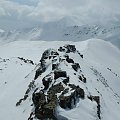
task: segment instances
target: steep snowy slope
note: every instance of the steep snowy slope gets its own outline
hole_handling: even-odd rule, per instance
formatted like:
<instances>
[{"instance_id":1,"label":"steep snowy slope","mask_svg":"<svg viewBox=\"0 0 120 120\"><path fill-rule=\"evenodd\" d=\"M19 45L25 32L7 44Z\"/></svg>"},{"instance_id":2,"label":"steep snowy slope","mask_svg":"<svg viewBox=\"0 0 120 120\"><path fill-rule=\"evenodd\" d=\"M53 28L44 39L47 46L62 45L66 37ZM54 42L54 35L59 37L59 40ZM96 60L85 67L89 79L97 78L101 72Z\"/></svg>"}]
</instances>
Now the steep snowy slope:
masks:
<instances>
[{"instance_id":1,"label":"steep snowy slope","mask_svg":"<svg viewBox=\"0 0 120 120\"><path fill-rule=\"evenodd\" d=\"M89 61L90 64L98 69L102 74L102 75L107 74L104 76L108 79L109 79L108 76L109 76L111 80L107 81L112 85L116 85L114 87L114 89L118 91L118 92L120 96L120 90L118 86L120 83L119 78L120 80L120 62L119 64L120 58L120 53L118 49L119 48L117 48L111 44L111 43L99 40L96 41L96 39L89 40L92 41L88 43L87 50L84 54L85 54L84 58L88 61ZM111 75L115 74L114 75L114 76ZM107 72L106 70L107 68Z\"/></svg>"},{"instance_id":2,"label":"steep snowy slope","mask_svg":"<svg viewBox=\"0 0 120 120\"><path fill-rule=\"evenodd\" d=\"M0 46L0 108L0 112L3 114L0 114L0 119L8 120L25 120L30 117L35 119L34 117L38 118L38 115L40 118L40 113L36 114L38 110L36 108L36 104L34 94L37 95L42 90L47 97L49 96L48 91L53 90L52 86L62 83L63 87L60 93L56 93L59 100L57 107L57 114L54 116L61 120L79 120L80 118L86 120L95 120L101 118L101 120L107 120L105 119L114 120L114 119L119 120L120 118L119 112L120 110L120 90L119 86L120 82L120 53L119 49L114 46L110 43L99 39L91 39L84 41L80 42L60 41L49 41L51 42L43 41L17 41L8 43L4 45ZM72 101L68 104L67 109L61 102L61 95L64 90L68 88L68 92L63 96L68 96L69 99L71 93L76 90L75 86L79 86L85 92L81 92L73 99L77 102L73 103ZM59 76L58 79L54 77L56 69L60 71L66 71L67 76L64 73L64 77ZM44 78L48 80L47 74L53 78L49 85L44 83L43 84ZM73 49L69 51L69 47L63 46L66 44L70 44L75 45L76 49L73 46ZM44 70L42 66L42 73L37 74L37 70L41 69L42 64L46 66ZM67 77L69 77L69 82L68 80L66 84L62 81ZM53 64L59 64L57 69ZM48 49L48 55L44 51ZM72 84L75 88L70 88ZM48 107L47 103L44 104ZM51 67L55 67L55 70ZM96 100L95 95L98 99ZM46 115L48 115L47 112L46 110ZM100 103L100 108L98 107ZM79 63L76 65L74 64Z\"/></svg>"}]
</instances>

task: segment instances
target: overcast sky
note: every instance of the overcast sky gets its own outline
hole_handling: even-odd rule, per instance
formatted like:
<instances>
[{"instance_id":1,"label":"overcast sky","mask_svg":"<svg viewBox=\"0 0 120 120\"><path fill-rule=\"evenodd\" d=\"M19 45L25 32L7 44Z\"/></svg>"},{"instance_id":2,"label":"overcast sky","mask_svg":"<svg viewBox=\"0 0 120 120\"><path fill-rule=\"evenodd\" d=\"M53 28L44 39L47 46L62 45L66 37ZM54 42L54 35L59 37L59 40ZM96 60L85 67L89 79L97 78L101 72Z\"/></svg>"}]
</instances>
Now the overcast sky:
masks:
<instances>
[{"instance_id":1,"label":"overcast sky","mask_svg":"<svg viewBox=\"0 0 120 120\"><path fill-rule=\"evenodd\" d=\"M112 23L119 23L120 19L120 0L0 0L0 28L5 29L21 28L26 27L30 27L35 25L39 25L40 23L45 22L56 21L61 19L65 17L67 18L68 17L74 18L79 25L84 24L88 24L107 23L111 24Z\"/></svg>"}]
</instances>

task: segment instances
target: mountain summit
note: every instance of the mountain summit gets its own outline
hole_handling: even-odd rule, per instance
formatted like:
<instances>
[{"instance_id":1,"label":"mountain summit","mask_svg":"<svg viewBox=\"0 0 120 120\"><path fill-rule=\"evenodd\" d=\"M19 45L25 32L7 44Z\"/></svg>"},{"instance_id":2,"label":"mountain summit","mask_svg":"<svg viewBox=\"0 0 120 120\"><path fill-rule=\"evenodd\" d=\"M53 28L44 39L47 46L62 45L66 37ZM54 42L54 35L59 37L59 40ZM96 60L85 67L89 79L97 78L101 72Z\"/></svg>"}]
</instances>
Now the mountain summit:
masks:
<instances>
[{"instance_id":1,"label":"mountain summit","mask_svg":"<svg viewBox=\"0 0 120 120\"><path fill-rule=\"evenodd\" d=\"M0 91L0 100L1 112L0 119L7 119L6 113L10 119L14 119L25 120L42 119L65 120L79 120L80 118L86 120L105 120L107 119L112 120L114 119L119 120L120 118L119 114L120 106L120 91L119 87L120 79L119 67L120 53L119 49L118 49L110 43L102 40L90 39L90 40L79 42L66 42L56 41L52 42L40 41L17 41L10 43L4 45L0 47L0 51L7 50L3 54L0 52L1 56L0 61L0 74L1 78ZM13 52L11 48L14 47L19 50Z\"/></svg>"}]
</instances>

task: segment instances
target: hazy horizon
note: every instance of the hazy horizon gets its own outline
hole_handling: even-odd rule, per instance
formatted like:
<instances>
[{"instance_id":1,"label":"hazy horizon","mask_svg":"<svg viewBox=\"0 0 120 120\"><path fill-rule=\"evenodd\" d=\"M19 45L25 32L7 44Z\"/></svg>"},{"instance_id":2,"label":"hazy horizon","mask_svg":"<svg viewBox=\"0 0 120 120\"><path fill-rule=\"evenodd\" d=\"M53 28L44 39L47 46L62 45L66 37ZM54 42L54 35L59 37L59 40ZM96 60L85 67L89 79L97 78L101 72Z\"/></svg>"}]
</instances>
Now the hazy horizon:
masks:
<instances>
[{"instance_id":1,"label":"hazy horizon","mask_svg":"<svg viewBox=\"0 0 120 120\"><path fill-rule=\"evenodd\" d=\"M119 24L120 18L120 9L119 4L120 6L120 1L118 0L73 0L58 0L60 1L54 0L8 0L0 0L0 29L4 29L5 30L10 29L14 29L25 28L34 26L39 25L42 23L47 22L58 21L63 18L72 18L74 23L79 25L84 24Z\"/></svg>"}]
</instances>

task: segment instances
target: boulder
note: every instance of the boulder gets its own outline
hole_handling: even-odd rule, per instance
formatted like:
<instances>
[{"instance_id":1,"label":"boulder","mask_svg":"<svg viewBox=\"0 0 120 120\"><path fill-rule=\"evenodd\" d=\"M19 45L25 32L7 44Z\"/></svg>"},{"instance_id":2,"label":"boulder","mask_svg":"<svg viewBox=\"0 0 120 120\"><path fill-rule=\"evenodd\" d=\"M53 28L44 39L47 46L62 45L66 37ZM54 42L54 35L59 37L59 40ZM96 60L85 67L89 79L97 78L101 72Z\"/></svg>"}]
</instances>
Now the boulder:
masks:
<instances>
[{"instance_id":1,"label":"boulder","mask_svg":"<svg viewBox=\"0 0 120 120\"><path fill-rule=\"evenodd\" d=\"M72 67L77 73L78 69L80 69L80 67L79 63L74 63L73 65L72 63Z\"/></svg>"},{"instance_id":2,"label":"boulder","mask_svg":"<svg viewBox=\"0 0 120 120\"><path fill-rule=\"evenodd\" d=\"M85 83L86 83L86 78L83 74L80 76L78 76L79 80L80 80Z\"/></svg>"},{"instance_id":3,"label":"boulder","mask_svg":"<svg viewBox=\"0 0 120 120\"><path fill-rule=\"evenodd\" d=\"M60 77L67 77L67 75L66 71L62 71L58 70L56 71L54 71L54 79L58 79Z\"/></svg>"},{"instance_id":4,"label":"boulder","mask_svg":"<svg viewBox=\"0 0 120 120\"><path fill-rule=\"evenodd\" d=\"M59 64L55 63L53 63L52 66L52 70L58 70L58 68Z\"/></svg>"},{"instance_id":5,"label":"boulder","mask_svg":"<svg viewBox=\"0 0 120 120\"><path fill-rule=\"evenodd\" d=\"M61 47L58 49L58 51L63 52L65 52L65 48Z\"/></svg>"},{"instance_id":6,"label":"boulder","mask_svg":"<svg viewBox=\"0 0 120 120\"><path fill-rule=\"evenodd\" d=\"M45 76L42 80L42 82L44 86L44 90L46 90L50 87L49 86L53 79L50 73L49 75Z\"/></svg>"},{"instance_id":7,"label":"boulder","mask_svg":"<svg viewBox=\"0 0 120 120\"><path fill-rule=\"evenodd\" d=\"M99 114L101 114L100 105L100 97L98 96L94 96L90 95L89 97L88 95L88 99L92 100L90 101L95 101L97 104L97 115L99 119L101 119L101 115Z\"/></svg>"},{"instance_id":8,"label":"boulder","mask_svg":"<svg viewBox=\"0 0 120 120\"><path fill-rule=\"evenodd\" d=\"M69 63L74 63L73 59L69 58L68 56L66 59L66 61Z\"/></svg>"}]
</instances>

